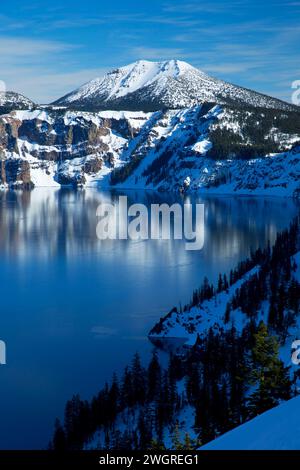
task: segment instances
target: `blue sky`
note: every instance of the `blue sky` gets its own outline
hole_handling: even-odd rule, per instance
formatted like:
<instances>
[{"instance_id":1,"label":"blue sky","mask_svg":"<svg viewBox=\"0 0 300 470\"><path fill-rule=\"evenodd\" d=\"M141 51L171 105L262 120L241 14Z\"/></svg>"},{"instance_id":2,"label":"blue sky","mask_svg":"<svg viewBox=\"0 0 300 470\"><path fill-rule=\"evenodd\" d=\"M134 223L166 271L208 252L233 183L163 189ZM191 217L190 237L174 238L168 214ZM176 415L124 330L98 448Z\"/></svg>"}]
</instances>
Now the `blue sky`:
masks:
<instances>
[{"instance_id":1,"label":"blue sky","mask_svg":"<svg viewBox=\"0 0 300 470\"><path fill-rule=\"evenodd\" d=\"M290 101L291 97L291 83L300 78L300 1L288 0L226 0L203 1L117 0L103 1L95 0L27 1L0 2L0 79L5 81L8 89L18 91L39 102L46 102L57 98L89 80L104 73L111 68L124 65L138 59L163 60L174 58L184 60L212 75Z\"/></svg>"}]
</instances>

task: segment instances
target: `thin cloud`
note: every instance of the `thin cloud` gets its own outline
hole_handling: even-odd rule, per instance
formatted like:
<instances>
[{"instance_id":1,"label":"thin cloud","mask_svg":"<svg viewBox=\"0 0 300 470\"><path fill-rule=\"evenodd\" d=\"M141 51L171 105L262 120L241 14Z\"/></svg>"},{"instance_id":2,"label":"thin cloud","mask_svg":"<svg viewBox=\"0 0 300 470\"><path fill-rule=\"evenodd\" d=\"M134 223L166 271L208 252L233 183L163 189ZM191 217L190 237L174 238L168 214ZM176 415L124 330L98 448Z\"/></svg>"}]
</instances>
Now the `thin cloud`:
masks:
<instances>
[{"instance_id":1,"label":"thin cloud","mask_svg":"<svg viewBox=\"0 0 300 470\"><path fill-rule=\"evenodd\" d=\"M44 24L43 28L46 29L66 29L81 28L93 26L97 26L103 24L105 24L107 20L106 20L102 18L80 18L76 19L67 18L49 22L48 24Z\"/></svg>"},{"instance_id":2,"label":"thin cloud","mask_svg":"<svg viewBox=\"0 0 300 470\"><path fill-rule=\"evenodd\" d=\"M17 91L32 99L38 103L48 103L54 101L65 94L77 88L84 83L96 77L99 77L105 74L108 70L108 68L99 68L78 70L73 72L55 72L36 67L37 68L19 68L16 74L16 68L7 69L5 76L5 81L7 84L7 89ZM19 76L23 77L20 80Z\"/></svg>"},{"instance_id":3,"label":"thin cloud","mask_svg":"<svg viewBox=\"0 0 300 470\"><path fill-rule=\"evenodd\" d=\"M5 61L7 58L12 57L13 59L23 57L23 58L36 56L40 56L44 54L60 52L69 50L74 48L74 45L72 45L56 41L44 40L40 40L30 39L23 37L12 37L0 36L0 48L1 62Z\"/></svg>"},{"instance_id":4,"label":"thin cloud","mask_svg":"<svg viewBox=\"0 0 300 470\"><path fill-rule=\"evenodd\" d=\"M30 39L23 37L10 37L0 36L0 44L1 70L0 79L5 81L7 89L16 91L21 93L36 101L44 101L51 100L60 95L69 86L76 86L93 77L97 70L88 70L65 73L56 71L61 68L62 63L67 64L66 55L76 47L72 44L55 41L34 39Z\"/></svg>"},{"instance_id":5,"label":"thin cloud","mask_svg":"<svg viewBox=\"0 0 300 470\"><path fill-rule=\"evenodd\" d=\"M255 38L259 34L265 33L278 34L277 41L279 43L279 36L288 35L288 40L292 40L292 34L299 35L300 31L300 27L299 24L284 26L281 24L277 24L263 21L242 22L238 24L231 23L227 24L217 25L213 28L209 25L191 29L187 32L177 34L171 38L173 42L193 43L207 39L217 42L216 38L221 37L223 42L225 37L228 38L232 38L242 36L248 33L248 37L252 34Z\"/></svg>"},{"instance_id":6,"label":"thin cloud","mask_svg":"<svg viewBox=\"0 0 300 470\"><path fill-rule=\"evenodd\" d=\"M202 70L209 73L224 74L229 74L243 72L250 69L247 63L238 63L236 64L222 64L206 66L202 67Z\"/></svg>"},{"instance_id":7,"label":"thin cloud","mask_svg":"<svg viewBox=\"0 0 300 470\"><path fill-rule=\"evenodd\" d=\"M138 22L143 20L143 16L139 14L117 14L113 15L104 15L92 17L85 17L81 16L79 17L68 15L67 17L58 19L45 21L41 27L46 30L84 28L93 26L97 26L110 23L113 24L125 22Z\"/></svg>"},{"instance_id":8,"label":"thin cloud","mask_svg":"<svg viewBox=\"0 0 300 470\"><path fill-rule=\"evenodd\" d=\"M187 4L182 3L179 5L169 4L165 4L163 8L164 12L177 13L194 13L198 12L207 13L220 13L225 11L229 8L235 7L242 6L247 3L243 0L232 0L230 3L226 1L216 2L211 2L185 3Z\"/></svg>"},{"instance_id":9,"label":"thin cloud","mask_svg":"<svg viewBox=\"0 0 300 470\"><path fill-rule=\"evenodd\" d=\"M98 17L74 17L70 16L56 20L45 21L37 27L40 29L46 30L67 29L84 28L93 26L97 26L105 24L113 24L113 25L125 23L130 23L138 25L143 24L156 24L169 25L181 27L193 27L202 23L197 19L187 16L154 15L146 15L137 13L135 14L124 14L102 15Z\"/></svg>"}]
</instances>

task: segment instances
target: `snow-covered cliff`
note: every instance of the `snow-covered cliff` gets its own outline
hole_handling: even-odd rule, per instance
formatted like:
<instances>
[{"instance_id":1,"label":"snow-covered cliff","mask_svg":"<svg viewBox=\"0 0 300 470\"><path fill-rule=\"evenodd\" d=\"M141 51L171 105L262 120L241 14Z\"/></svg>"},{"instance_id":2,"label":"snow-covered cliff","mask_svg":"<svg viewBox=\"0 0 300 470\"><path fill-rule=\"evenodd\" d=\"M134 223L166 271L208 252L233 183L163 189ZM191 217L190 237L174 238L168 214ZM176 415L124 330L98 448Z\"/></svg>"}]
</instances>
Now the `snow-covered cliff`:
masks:
<instances>
[{"instance_id":1,"label":"snow-covered cliff","mask_svg":"<svg viewBox=\"0 0 300 470\"><path fill-rule=\"evenodd\" d=\"M299 154L300 128L300 114L269 110L242 109L212 104L205 104L189 108L153 112L111 111L94 112L72 111L58 108L16 111L0 116L0 150L2 162L2 185L29 183L33 186L82 185L98 185L102 187L135 188L165 191L194 191L239 194L274 194L291 196L299 192L300 160ZM8 172L12 164L19 169L15 177ZM23 178L21 168L26 166L26 179Z\"/></svg>"}]
</instances>

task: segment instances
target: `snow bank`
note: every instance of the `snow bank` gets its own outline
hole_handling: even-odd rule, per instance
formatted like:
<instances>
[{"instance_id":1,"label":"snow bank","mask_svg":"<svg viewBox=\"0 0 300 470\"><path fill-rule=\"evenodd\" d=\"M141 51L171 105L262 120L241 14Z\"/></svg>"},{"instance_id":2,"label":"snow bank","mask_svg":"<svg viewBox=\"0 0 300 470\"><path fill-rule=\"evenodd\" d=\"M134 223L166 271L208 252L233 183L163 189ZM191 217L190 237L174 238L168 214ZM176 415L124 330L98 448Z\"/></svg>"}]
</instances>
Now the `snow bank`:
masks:
<instances>
[{"instance_id":1,"label":"snow bank","mask_svg":"<svg viewBox=\"0 0 300 470\"><path fill-rule=\"evenodd\" d=\"M268 411L246 423L236 428L202 447L201 450L300 450L300 395Z\"/></svg>"}]
</instances>

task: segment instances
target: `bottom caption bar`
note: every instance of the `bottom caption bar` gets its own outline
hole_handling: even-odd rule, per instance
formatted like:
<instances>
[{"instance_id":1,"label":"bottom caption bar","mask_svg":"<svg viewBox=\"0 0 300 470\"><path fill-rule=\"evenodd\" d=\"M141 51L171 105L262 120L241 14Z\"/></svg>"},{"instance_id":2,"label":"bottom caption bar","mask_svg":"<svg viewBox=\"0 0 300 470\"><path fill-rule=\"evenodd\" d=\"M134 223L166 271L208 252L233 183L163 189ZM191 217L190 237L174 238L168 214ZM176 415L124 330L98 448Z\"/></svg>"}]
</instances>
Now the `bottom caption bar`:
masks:
<instances>
[{"instance_id":1,"label":"bottom caption bar","mask_svg":"<svg viewBox=\"0 0 300 470\"><path fill-rule=\"evenodd\" d=\"M230 463L233 467L247 464L248 468L254 467L257 463L262 464L270 465L273 461L277 464L298 464L300 457L300 451L215 451L149 452L145 452L85 451L58 453L51 451L0 451L0 468L12 468L16 466L20 468L27 465L31 468L49 468L53 469L68 466L68 468L99 468L124 469L133 469L144 467L149 467L168 466L177 467L187 466L190 468L211 468L211 465L218 464Z\"/></svg>"}]
</instances>

